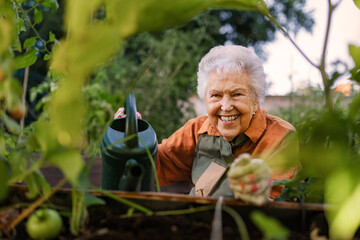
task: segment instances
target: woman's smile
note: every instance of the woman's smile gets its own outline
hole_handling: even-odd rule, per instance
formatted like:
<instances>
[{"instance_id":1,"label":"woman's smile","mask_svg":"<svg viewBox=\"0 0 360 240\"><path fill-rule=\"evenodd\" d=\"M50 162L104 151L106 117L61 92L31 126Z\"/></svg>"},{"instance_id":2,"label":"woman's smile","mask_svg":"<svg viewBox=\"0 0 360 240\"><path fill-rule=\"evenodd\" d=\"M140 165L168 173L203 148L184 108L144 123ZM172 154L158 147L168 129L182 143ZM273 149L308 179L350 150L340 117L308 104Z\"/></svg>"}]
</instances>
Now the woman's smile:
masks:
<instances>
[{"instance_id":1,"label":"woman's smile","mask_svg":"<svg viewBox=\"0 0 360 240\"><path fill-rule=\"evenodd\" d=\"M222 123L227 125L228 124L233 124L235 121L240 115L232 115L230 116L219 116L219 118Z\"/></svg>"}]
</instances>

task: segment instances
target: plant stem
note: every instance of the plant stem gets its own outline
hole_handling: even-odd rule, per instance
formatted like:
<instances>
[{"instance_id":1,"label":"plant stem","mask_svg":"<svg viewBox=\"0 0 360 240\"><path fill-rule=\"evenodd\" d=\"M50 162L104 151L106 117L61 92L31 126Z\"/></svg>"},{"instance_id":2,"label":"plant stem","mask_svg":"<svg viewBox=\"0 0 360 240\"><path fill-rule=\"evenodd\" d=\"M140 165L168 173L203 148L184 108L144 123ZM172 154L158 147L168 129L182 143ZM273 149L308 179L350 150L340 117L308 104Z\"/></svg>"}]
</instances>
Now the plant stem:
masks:
<instances>
[{"instance_id":1,"label":"plant stem","mask_svg":"<svg viewBox=\"0 0 360 240\"><path fill-rule=\"evenodd\" d=\"M140 141L141 141L145 148L153 169L155 180L157 192L161 192L160 190L160 186L157 174L155 162L150 152L150 151L147 146L143 139L139 136L138 136Z\"/></svg>"},{"instance_id":2,"label":"plant stem","mask_svg":"<svg viewBox=\"0 0 360 240\"><path fill-rule=\"evenodd\" d=\"M112 199L129 206L142 212L146 214L151 215L153 214L153 211L147 208L133 202L124 198L118 196L107 191L99 189L99 188L92 187L92 189Z\"/></svg>"},{"instance_id":3,"label":"plant stem","mask_svg":"<svg viewBox=\"0 0 360 240\"><path fill-rule=\"evenodd\" d=\"M314 67L318 69L320 67L314 63L301 49L297 44L292 38L289 34L281 25L269 12L263 14L279 29L279 30L293 45L306 60L307 61Z\"/></svg>"},{"instance_id":4,"label":"plant stem","mask_svg":"<svg viewBox=\"0 0 360 240\"><path fill-rule=\"evenodd\" d=\"M203 206L194 208L183 209L177 210L159 211L154 213L155 216L160 216L173 215L177 215L190 214L205 211L211 210L215 208L215 205L205 205L207 206Z\"/></svg>"},{"instance_id":5,"label":"plant stem","mask_svg":"<svg viewBox=\"0 0 360 240\"><path fill-rule=\"evenodd\" d=\"M324 87L325 96L325 100L329 110L332 111L333 109L333 101L331 93L331 89L330 83L328 77L326 73L326 63L327 49L328 43L331 24L331 20L333 12L340 2L340 0L336 5L332 5L331 0L328 0L328 4L329 8L328 13L327 24L324 41L320 64L318 68L321 74Z\"/></svg>"},{"instance_id":6,"label":"plant stem","mask_svg":"<svg viewBox=\"0 0 360 240\"><path fill-rule=\"evenodd\" d=\"M40 168L41 165L42 167L43 160L41 159L35 164L31 164L30 168L28 168L25 172L19 173L21 174L16 175L8 180L7 184L10 185L14 184L24 179L24 178Z\"/></svg>"},{"instance_id":7,"label":"plant stem","mask_svg":"<svg viewBox=\"0 0 360 240\"><path fill-rule=\"evenodd\" d=\"M333 99L332 99L330 82L326 73L326 54L328 43L331 24L331 20L333 12L338 5L342 1L340 0L335 4L333 5L330 0L328 0L329 9L328 14L327 25L326 29L324 42L321 56L321 60L319 65L315 64L301 49L296 43L290 36L289 34L273 16L268 12L260 12L264 15L274 24L285 37L289 39L289 40L293 45L299 52L311 65L319 70L321 75L323 84L324 86L325 102L329 110L333 112Z\"/></svg>"},{"instance_id":8,"label":"plant stem","mask_svg":"<svg viewBox=\"0 0 360 240\"><path fill-rule=\"evenodd\" d=\"M64 178L58 182L54 188L48 193L44 195L40 198L38 199L27 208L22 211L21 214L12 221L9 226L9 230L10 230L16 227L21 221L27 217L38 207L47 200L57 191L68 181Z\"/></svg>"},{"instance_id":9,"label":"plant stem","mask_svg":"<svg viewBox=\"0 0 360 240\"><path fill-rule=\"evenodd\" d=\"M28 23L30 27L33 31L35 34L37 39L40 40L44 47L44 49L48 54L52 54L51 53L48 49L47 50L46 43L42 38L35 28L27 14L27 12L22 8L20 3L16 2L15 1L16 6L20 11L23 15ZM37 5L32 8L32 9L36 7L37 7Z\"/></svg>"},{"instance_id":10,"label":"plant stem","mask_svg":"<svg viewBox=\"0 0 360 240\"><path fill-rule=\"evenodd\" d=\"M215 208L215 205L208 205L204 206L192 208L174 210L158 211L147 214L149 216L163 216L180 215L191 214L206 211L211 210ZM142 214L136 213L138 214L128 214L120 215L119 218L127 218L138 217L145 216Z\"/></svg>"},{"instance_id":11,"label":"plant stem","mask_svg":"<svg viewBox=\"0 0 360 240\"><path fill-rule=\"evenodd\" d=\"M147 215L159 216L180 215L191 214L215 209L215 205L207 205L203 206L177 210L157 211L153 213ZM232 208L225 205L222 205L222 209L232 217L237 225L239 232L240 235L242 240L250 240L246 225L240 215L233 209ZM124 218L135 217L144 216L141 214L133 214L129 216L128 214L124 214L126 215L122 215L118 218Z\"/></svg>"},{"instance_id":12,"label":"plant stem","mask_svg":"<svg viewBox=\"0 0 360 240\"><path fill-rule=\"evenodd\" d=\"M27 88L29 76L29 67L26 67L24 73L25 71L24 76L23 85L22 102L23 106L26 106L26 98ZM22 118L20 120L20 133L18 139L18 143L20 142L23 136L24 127L24 123L25 117L26 114L24 114Z\"/></svg>"}]
</instances>

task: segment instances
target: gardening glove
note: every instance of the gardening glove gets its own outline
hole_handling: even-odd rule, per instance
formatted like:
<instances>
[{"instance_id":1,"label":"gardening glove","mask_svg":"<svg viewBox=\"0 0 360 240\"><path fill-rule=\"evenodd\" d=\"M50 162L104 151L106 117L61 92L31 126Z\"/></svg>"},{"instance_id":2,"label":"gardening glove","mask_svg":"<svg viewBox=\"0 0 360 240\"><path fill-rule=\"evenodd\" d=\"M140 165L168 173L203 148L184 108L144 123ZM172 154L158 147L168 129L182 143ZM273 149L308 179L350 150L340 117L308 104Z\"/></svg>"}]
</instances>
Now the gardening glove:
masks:
<instances>
[{"instance_id":1,"label":"gardening glove","mask_svg":"<svg viewBox=\"0 0 360 240\"><path fill-rule=\"evenodd\" d=\"M264 161L260 159L251 159L249 154L245 153L238 156L231 165L227 175L229 180L230 188L234 191L234 195L236 199L240 199L247 202L257 205L262 205L266 202L271 190L271 185L272 171L268 165Z\"/></svg>"},{"instance_id":2,"label":"gardening glove","mask_svg":"<svg viewBox=\"0 0 360 240\"><path fill-rule=\"evenodd\" d=\"M125 108L124 107L120 107L117 111L114 116L114 119L124 117L126 117L126 114L123 112L125 112ZM137 117L137 118L141 119L142 117L140 113L138 112L136 113Z\"/></svg>"}]
</instances>

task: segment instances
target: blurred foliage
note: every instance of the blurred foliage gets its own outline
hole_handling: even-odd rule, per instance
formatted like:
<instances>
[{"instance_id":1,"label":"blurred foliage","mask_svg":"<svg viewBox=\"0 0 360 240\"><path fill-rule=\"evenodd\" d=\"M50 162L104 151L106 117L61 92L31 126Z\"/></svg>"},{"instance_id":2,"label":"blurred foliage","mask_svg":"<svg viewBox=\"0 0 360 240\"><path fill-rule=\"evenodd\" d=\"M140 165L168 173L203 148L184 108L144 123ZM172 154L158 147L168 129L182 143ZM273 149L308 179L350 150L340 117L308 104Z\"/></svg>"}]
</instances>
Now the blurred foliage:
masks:
<instances>
[{"instance_id":1,"label":"blurred foliage","mask_svg":"<svg viewBox=\"0 0 360 240\"><path fill-rule=\"evenodd\" d=\"M87 109L86 91L96 94L100 93L92 88L86 89L85 86L92 71L102 63L110 59L118 48L123 46L125 39L142 32L161 30L185 23L195 15L212 7L222 8L230 7L263 13L269 12L265 4L262 0L212 1L177 0L169 2L162 0L121 2L112 0L66 1L62 23L67 34L58 41L54 33L50 31L41 36L36 26L43 22L45 12L56 10L59 6L57 0L17 1L0 0L0 36L2 40L0 44L0 52L1 66L0 71L1 127L4 132L20 136L15 145L12 138L1 137L1 172L5 178L1 183L1 200L6 197L8 186L15 183L24 181L29 188L30 198L49 193L49 186L39 171L43 166L54 165L58 167L73 187L73 204L70 228L73 234L77 235L86 215L85 191L89 184L82 175L86 170L81 151L87 147L85 114ZM29 67L37 62L39 56L45 61L50 60L49 67L50 85L41 85L45 89L50 86L50 96L44 104L42 117L24 130L25 103L27 86L29 79ZM23 89L13 75L16 69L24 69ZM21 215L9 225L13 227L27 215ZM100 14L105 9L106 15L102 18L97 18ZM20 42L22 32L26 33ZM21 119L20 125L15 120ZM28 130L32 131L25 135Z\"/></svg>"},{"instance_id":2,"label":"blurred foliage","mask_svg":"<svg viewBox=\"0 0 360 240\"><path fill-rule=\"evenodd\" d=\"M147 32L130 37L111 60L95 70L91 76L89 83L84 88L84 94L86 98L87 110L86 138L89 145L88 149L97 149L104 129L118 107L122 106L128 91L133 91L136 97L138 109L146 120L150 122L156 131L159 141L169 136L189 119L195 115L192 104L186 103L196 90L196 77L197 65L202 56L213 46L230 41L244 45L251 45L261 54L261 43L273 40L276 29L261 15L255 12L247 11L211 9L200 14L187 23L169 30L152 32ZM286 23L293 26L294 34L300 27L310 31L313 23L310 12L304 12L302 7L306 2L292 3L283 0L274 2L269 8L273 13L287 19ZM51 89L57 88L57 83L47 77L47 80L31 89L30 102L38 102L33 112L40 112L48 100ZM58 11L49 16L50 24L54 23L53 18L62 19L63 5L60 0L60 6ZM39 30L40 35L44 29L51 29L62 37L62 30L53 26L48 26L44 23ZM96 19L104 19L106 14L103 7L96 14ZM307 21L298 21L296 16L306 16ZM224 26L228 31L223 31ZM230 30L234 34L229 34Z\"/></svg>"},{"instance_id":3,"label":"blurred foliage","mask_svg":"<svg viewBox=\"0 0 360 240\"><path fill-rule=\"evenodd\" d=\"M1 194L0 199L4 199L8 184L24 181L29 186L29 197L33 198L41 192L45 194L49 191L49 186L40 172L38 168L37 158L32 155L33 149L27 147L26 139L23 135L29 136L32 128L30 127L24 130L21 124L26 114L25 92L18 81L13 74L17 69L25 68L26 73L29 66L33 65L37 60L38 55L43 52L47 54L51 54L51 49L50 45L54 43L55 39L51 32L47 32L45 39L36 34L21 42L19 36L24 32L33 31L36 25L40 24L43 18L42 11L50 11L51 7L57 8L55 1L43 1L43 6L34 1L30 1L25 3L10 1L0 1L0 36L1 40L0 47L0 97L1 101L0 110L0 129L1 133L0 142L0 155L3 178L0 182ZM27 83L28 78L24 76L24 84ZM36 45L40 42L41 46Z\"/></svg>"},{"instance_id":4,"label":"blurred foliage","mask_svg":"<svg viewBox=\"0 0 360 240\"><path fill-rule=\"evenodd\" d=\"M112 109L116 109L124 104L124 98L131 90L136 97L137 110L142 114L143 118L149 122L155 130L159 140L168 136L182 125L185 121L196 114L186 101L191 96L196 85L196 66L194 62L199 60L206 47L200 44L211 40L206 33L204 28L199 28L191 32L184 32L173 30L167 31L156 36L146 33L131 38L124 47L124 50L119 54L105 67L96 73L95 77L90 86L96 85L105 86L108 93L113 96ZM98 128L98 124L89 127ZM109 118L113 118L113 113ZM99 134L95 137L99 138Z\"/></svg>"},{"instance_id":5,"label":"blurred foliage","mask_svg":"<svg viewBox=\"0 0 360 240\"><path fill-rule=\"evenodd\" d=\"M320 91L309 88L308 94L297 96L296 92L290 94L291 103L289 109L283 110L283 117L291 122L297 128L300 142L300 161L303 166L294 179L277 181L273 185L285 185L281 195L276 200L284 201L297 199L302 202L323 202L329 204L325 211L329 226L329 235L331 239L351 239L359 228L360 220L358 213L358 204L360 200L360 176L358 172L360 165L360 93L353 91L351 95L346 97L336 91L335 84L342 75L350 74L351 86L359 86L360 58L359 46L349 45L349 54L353 60L354 66L351 70L340 60L332 64L334 68L332 72L327 70L326 59L327 44L326 39L319 65L308 60L322 75L323 85ZM329 19L325 36L327 40L333 13L340 2L335 3L329 2ZM339 65L345 65L345 71L338 71Z\"/></svg>"},{"instance_id":6,"label":"blurred foliage","mask_svg":"<svg viewBox=\"0 0 360 240\"><path fill-rule=\"evenodd\" d=\"M270 217L263 213L255 210L256 211L251 212L251 216L250 214L251 219L260 231L262 232L264 240L282 240L289 239L290 233L291 235L290 230L289 230L283 226L281 222L276 219L277 218Z\"/></svg>"},{"instance_id":7,"label":"blurred foliage","mask_svg":"<svg viewBox=\"0 0 360 240\"><path fill-rule=\"evenodd\" d=\"M263 16L251 11L225 10L213 9L200 14L187 23L175 28L166 31L148 32L136 35L128 39L121 50L113 57L111 61L101 68L95 71L89 85L94 84L96 89L104 88L110 96L99 99L95 92L88 92L88 98L90 102L89 113L91 121L87 124L89 144L97 141L100 137L101 130L112 117L111 106L114 111L121 106L128 91L132 91L136 95L137 107L142 115L154 128L160 141L169 136L180 127L189 119L195 116L193 106L188 103L190 97L196 93L196 78L197 66L202 56L211 48L216 45L231 42L248 46L253 46L258 53L262 54L261 44L273 40L276 29ZM281 1L274 2L268 9L282 19L287 19L286 24L295 34L301 27L311 32L313 22L310 12L304 12L303 8L305 1L295 2ZM97 104L101 102L105 108ZM308 19L305 21L299 21L304 18Z\"/></svg>"},{"instance_id":8,"label":"blurred foliage","mask_svg":"<svg viewBox=\"0 0 360 240\"><path fill-rule=\"evenodd\" d=\"M304 1L275 1L269 10L263 1L259 0L205 0L155 0L141 1L90 0L64 1L63 18L57 19L53 24L62 23L61 31L41 30L40 25L60 6L56 0L19 1L0 0L0 100L0 122L2 134L0 138L0 200L5 199L11 184L24 181L29 188L29 198L49 192L49 187L39 170L46 165L56 165L73 186L73 208L70 224L73 235L77 234L86 217L85 191L88 186L87 176L88 170L82 156L84 150L101 135L101 129L112 117L113 113L131 89L137 97L139 111L143 113L144 118L150 121L161 138L174 131L192 112L185 103L194 90L196 66L201 56L214 45L228 41L254 47L259 52L258 41L273 40L275 28L263 26L265 15L283 33L296 33L301 26L311 30L311 13L303 12ZM303 201L323 201L334 206L326 212L329 221L331 237L335 239L350 238L360 224L360 220L356 211L360 200L358 167L359 163L359 125L360 95L354 95L348 108L344 109L332 104L331 87L342 73L336 71L330 74L325 71L325 53L320 65L314 65L322 72L326 104L321 110L312 110L307 113L293 111L291 122L297 127L301 141L300 158L303 168L294 180L281 183L286 185L284 193L289 199L296 197ZM30 66L40 63L39 58L48 63L48 68L38 67L50 77L31 92L30 98L34 101L40 93L47 96L40 99L39 110L43 113L37 121L25 128L17 120L24 121L26 92ZM352 80L359 82L359 46L349 45L349 53L355 63L350 72ZM24 69L22 87L14 75L14 71ZM207 12L185 25L194 16L214 8L228 10ZM329 0L331 14L336 7ZM172 27L179 27L173 30L158 32ZM268 12L279 15L272 18ZM112 58L111 65L104 63ZM243 12L231 11L227 9L237 9ZM210 17L203 21L207 13ZM239 32L246 33L243 37Z\"/></svg>"},{"instance_id":9,"label":"blurred foliage","mask_svg":"<svg viewBox=\"0 0 360 240\"><path fill-rule=\"evenodd\" d=\"M274 185L286 185L281 195L276 200L280 201L295 200L310 203L321 203L334 204L327 211L330 228L330 235L336 238L345 239L353 236L360 225L360 220L355 209L360 199L359 190L360 176L358 172L360 165L360 93L353 92L352 96L345 96L341 93L331 92L335 100L334 109L328 109L324 101L323 89L306 88L296 91L292 97L292 107L272 113L291 122L297 128L300 144L300 161L303 167L293 180L280 180ZM356 80L352 85L357 85Z\"/></svg>"}]
</instances>

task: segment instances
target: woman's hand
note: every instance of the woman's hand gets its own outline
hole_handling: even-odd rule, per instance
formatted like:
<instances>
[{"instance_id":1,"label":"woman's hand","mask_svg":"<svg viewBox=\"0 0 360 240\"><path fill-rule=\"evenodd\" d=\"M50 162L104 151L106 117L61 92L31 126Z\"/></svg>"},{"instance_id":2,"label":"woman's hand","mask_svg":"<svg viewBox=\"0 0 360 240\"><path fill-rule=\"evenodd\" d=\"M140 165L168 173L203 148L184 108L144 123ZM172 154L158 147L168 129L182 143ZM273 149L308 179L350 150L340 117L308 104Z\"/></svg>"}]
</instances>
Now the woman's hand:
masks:
<instances>
[{"instance_id":1,"label":"woman's hand","mask_svg":"<svg viewBox=\"0 0 360 240\"><path fill-rule=\"evenodd\" d=\"M268 165L264 161L260 159L251 159L250 154L240 154L234 161L231 165L228 173L228 177L230 185L230 187L234 192L235 198L257 205L261 205L265 203L270 193L271 187L271 183L272 171Z\"/></svg>"},{"instance_id":2,"label":"woman's hand","mask_svg":"<svg viewBox=\"0 0 360 240\"><path fill-rule=\"evenodd\" d=\"M114 116L114 119L124 117L126 117L126 114L123 112L125 112L125 108L124 107L120 107L117 111ZM142 117L140 113L138 112L136 113L137 117L137 118L141 119Z\"/></svg>"}]
</instances>

